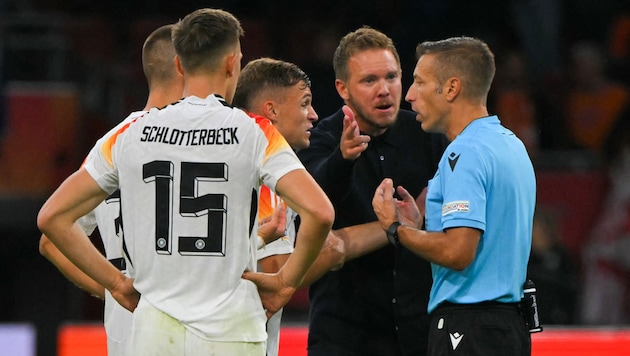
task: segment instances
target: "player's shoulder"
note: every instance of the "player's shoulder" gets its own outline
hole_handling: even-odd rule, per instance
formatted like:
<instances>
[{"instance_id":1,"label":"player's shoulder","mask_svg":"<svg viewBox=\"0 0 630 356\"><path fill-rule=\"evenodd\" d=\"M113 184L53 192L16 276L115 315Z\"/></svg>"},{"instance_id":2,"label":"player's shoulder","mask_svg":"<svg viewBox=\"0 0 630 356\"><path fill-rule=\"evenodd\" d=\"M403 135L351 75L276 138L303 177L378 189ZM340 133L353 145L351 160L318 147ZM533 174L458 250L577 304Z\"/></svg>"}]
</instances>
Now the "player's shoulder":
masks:
<instances>
[{"instance_id":1,"label":"player's shoulder","mask_svg":"<svg viewBox=\"0 0 630 356\"><path fill-rule=\"evenodd\" d=\"M214 110L225 113L224 117L228 117L232 120L238 120L245 125L250 125L255 123L259 120L252 120L252 117L244 110L227 102L221 95L214 94L202 99L194 97L188 99L187 104L191 106L199 106L200 102L208 105L209 110ZM268 120L261 117L257 119L268 121Z\"/></svg>"},{"instance_id":2,"label":"player's shoulder","mask_svg":"<svg viewBox=\"0 0 630 356\"><path fill-rule=\"evenodd\" d=\"M148 111L141 110L143 111L135 111L131 113L124 119L115 126L113 127L97 140L95 147L100 147L103 143L115 141L117 137L126 131L132 123L136 122L138 119L142 118L147 115Z\"/></svg>"},{"instance_id":3,"label":"player's shoulder","mask_svg":"<svg viewBox=\"0 0 630 356\"><path fill-rule=\"evenodd\" d=\"M260 130L267 138L267 139L274 140L282 136L269 119L263 116L249 112L242 111L248 117L250 122L257 126Z\"/></svg>"},{"instance_id":4,"label":"player's shoulder","mask_svg":"<svg viewBox=\"0 0 630 356\"><path fill-rule=\"evenodd\" d=\"M269 119L257 114L252 113L243 111L243 112L251 118L255 123L263 128L273 125Z\"/></svg>"},{"instance_id":5,"label":"player's shoulder","mask_svg":"<svg viewBox=\"0 0 630 356\"><path fill-rule=\"evenodd\" d=\"M123 128L136 121L140 118L144 117L149 111L141 110L140 111L136 111L132 112L115 126L109 130L107 134L104 135L105 137L110 136L118 132Z\"/></svg>"},{"instance_id":6,"label":"player's shoulder","mask_svg":"<svg viewBox=\"0 0 630 356\"><path fill-rule=\"evenodd\" d=\"M137 110L139 111L134 111L129 114L121 123L122 124L126 122L132 121L142 117L146 115L149 111L150 110Z\"/></svg>"},{"instance_id":7,"label":"player's shoulder","mask_svg":"<svg viewBox=\"0 0 630 356\"><path fill-rule=\"evenodd\" d=\"M204 98L192 95L183 98L173 103L161 108L153 108L145 115L145 119L141 120L145 125L153 125L157 123L164 125L179 125L183 123L182 118L193 120L199 119L204 120L211 116L213 125L219 126L229 122L231 125L236 124L240 126L245 126L253 124L252 120L243 110L228 103L219 94L211 94Z\"/></svg>"}]
</instances>

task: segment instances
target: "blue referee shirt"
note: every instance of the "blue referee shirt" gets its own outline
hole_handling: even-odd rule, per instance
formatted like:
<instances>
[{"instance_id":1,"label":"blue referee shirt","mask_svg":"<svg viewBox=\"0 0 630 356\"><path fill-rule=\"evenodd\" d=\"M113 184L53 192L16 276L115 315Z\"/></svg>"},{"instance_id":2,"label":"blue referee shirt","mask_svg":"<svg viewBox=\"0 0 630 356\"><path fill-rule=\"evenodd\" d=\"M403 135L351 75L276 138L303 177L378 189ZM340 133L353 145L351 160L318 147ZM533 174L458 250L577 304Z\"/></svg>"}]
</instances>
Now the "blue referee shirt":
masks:
<instances>
[{"instance_id":1,"label":"blue referee shirt","mask_svg":"<svg viewBox=\"0 0 630 356\"><path fill-rule=\"evenodd\" d=\"M443 231L448 228L467 227L479 229L482 233L474 261L463 272L432 264L433 281L428 308L429 314L441 303L446 301L458 304L477 303L485 301L516 302L521 301L531 244L532 223L535 204L536 186L533 166L524 145L512 132L501 125L497 115L473 120L447 148L440 161L437 173L429 183L426 204L426 231Z\"/></svg>"}]
</instances>

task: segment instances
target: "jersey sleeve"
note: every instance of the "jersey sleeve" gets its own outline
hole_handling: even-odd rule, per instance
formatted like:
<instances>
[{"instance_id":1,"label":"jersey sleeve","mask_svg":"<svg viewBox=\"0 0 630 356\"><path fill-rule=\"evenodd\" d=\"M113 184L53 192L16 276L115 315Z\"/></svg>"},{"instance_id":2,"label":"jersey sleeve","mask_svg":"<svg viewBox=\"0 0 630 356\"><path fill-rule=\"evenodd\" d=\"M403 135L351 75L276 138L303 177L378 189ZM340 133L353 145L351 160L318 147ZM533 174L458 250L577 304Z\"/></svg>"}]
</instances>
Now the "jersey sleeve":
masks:
<instances>
[{"instance_id":1,"label":"jersey sleeve","mask_svg":"<svg viewBox=\"0 0 630 356\"><path fill-rule=\"evenodd\" d=\"M293 246L291 242L287 236L284 236L268 244L264 247L256 251L257 261L267 257L275 255L290 254L293 252Z\"/></svg>"},{"instance_id":2,"label":"jersey sleeve","mask_svg":"<svg viewBox=\"0 0 630 356\"><path fill-rule=\"evenodd\" d=\"M295 229L295 219L297 215L291 208L287 208L287 213L286 230L285 228L286 235L266 245L264 249L257 250L257 259L259 260L266 257L276 255L285 254L289 254L294 251L295 239L296 232Z\"/></svg>"},{"instance_id":3,"label":"jersey sleeve","mask_svg":"<svg viewBox=\"0 0 630 356\"><path fill-rule=\"evenodd\" d=\"M282 203L282 199L273 192L272 192L270 188L263 184L260 189L259 203L258 210L258 222L269 217L273 214L276 207L277 206Z\"/></svg>"},{"instance_id":4,"label":"jersey sleeve","mask_svg":"<svg viewBox=\"0 0 630 356\"><path fill-rule=\"evenodd\" d=\"M118 188L118 178L117 171L114 160L114 148L123 134L135 120L131 120L123 123L112 130L96 142L95 146L91 150L83 166L102 189L110 195Z\"/></svg>"},{"instance_id":5,"label":"jersey sleeve","mask_svg":"<svg viewBox=\"0 0 630 356\"><path fill-rule=\"evenodd\" d=\"M273 192L266 185L262 185L260 191L259 208L258 212L259 222L266 218L270 217L273 213L276 207L280 204L282 204L282 199ZM257 250L256 255L257 261L267 257L279 254L289 254L293 252L293 245L287 236L283 236L266 245L264 248Z\"/></svg>"},{"instance_id":6,"label":"jersey sleeve","mask_svg":"<svg viewBox=\"0 0 630 356\"><path fill-rule=\"evenodd\" d=\"M261 174L262 182L274 192L277 182L281 177L294 170L299 169L304 169L304 167L292 149L284 138L271 123L269 120L262 118L256 118L256 122L264 134L266 139L267 143L261 169Z\"/></svg>"},{"instance_id":7,"label":"jersey sleeve","mask_svg":"<svg viewBox=\"0 0 630 356\"><path fill-rule=\"evenodd\" d=\"M286 216L287 219L286 224L286 230L285 228L286 235L281 238L276 240L269 244L263 249L258 251L257 256L258 260L269 256L281 254L289 254L294 251L296 231L295 221L297 214L291 209L287 207Z\"/></svg>"},{"instance_id":8,"label":"jersey sleeve","mask_svg":"<svg viewBox=\"0 0 630 356\"><path fill-rule=\"evenodd\" d=\"M129 116L107 132L104 136L99 139L91 149L81 165L85 167L87 163L96 158L103 146L104 142L111 136L118 132L123 127L137 118L140 117L146 113L145 111L140 111L129 114ZM88 236L92 234L96 228L98 224L95 213L96 212L92 211L76 221L82 229ZM94 178L94 174L90 173L93 178Z\"/></svg>"},{"instance_id":9,"label":"jersey sleeve","mask_svg":"<svg viewBox=\"0 0 630 356\"><path fill-rule=\"evenodd\" d=\"M483 151L472 152L470 148L459 145L451 145L448 152L443 158L440 171L443 184L444 199L442 205L442 228L461 227L469 227L485 231L486 215L486 195L487 184Z\"/></svg>"}]
</instances>

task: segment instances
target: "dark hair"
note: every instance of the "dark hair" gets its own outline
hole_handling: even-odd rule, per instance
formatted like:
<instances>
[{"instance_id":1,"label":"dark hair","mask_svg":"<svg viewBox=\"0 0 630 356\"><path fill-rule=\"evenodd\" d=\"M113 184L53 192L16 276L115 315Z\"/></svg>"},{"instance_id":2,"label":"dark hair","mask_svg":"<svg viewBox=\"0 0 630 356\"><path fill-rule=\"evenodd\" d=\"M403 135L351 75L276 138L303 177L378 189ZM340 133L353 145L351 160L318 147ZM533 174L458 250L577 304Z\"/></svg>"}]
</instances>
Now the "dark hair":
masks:
<instances>
[{"instance_id":1,"label":"dark hair","mask_svg":"<svg viewBox=\"0 0 630 356\"><path fill-rule=\"evenodd\" d=\"M349 78L348 65L349 59L356 54L363 51L373 49L383 49L391 51L400 67L400 59L397 51L391 38L379 31L368 26L365 26L355 31L346 34L341 40L333 55L333 67L335 72L336 78L346 82Z\"/></svg>"},{"instance_id":2,"label":"dark hair","mask_svg":"<svg viewBox=\"0 0 630 356\"><path fill-rule=\"evenodd\" d=\"M224 55L240 40L244 33L239 21L230 13L223 10L204 8L190 13L173 26L172 36L175 50L181 61L182 66L185 71L194 72L201 69L210 70L217 68Z\"/></svg>"},{"instance_id":3,"label":"dark hair","mask_svg":"<svg viewBox=\"0 0 630 356\"><path fill-rule=\"evenodd\" d=\"M311 81L304 71L296 65L292 63L270 58L261 58L250 61L242 70L237 85L235 95L233 101L233 105L237 106L249 111L253 110L252 106L255 100L270 89L285 88L291 87L301 82L307 87L311 88Z\"/></svg>"},{"instance_id":4,"label":"dark hair","mask_svg":"<svg viewBox=\"0 0 630 356\"><path fill-rule=\"evenodd\" d=\"M176 71L174 62L175 52L171 37L171 33L173 26L171 23L160 27L155 30L148 36L143 45L142 52L142 61L143 71L147 80L150 89L163 83L168 82L176 77Z\"/></svg>"},{"instance_id":5,"label":"dark hair","mask_svg":"<svg viewBox=\"0 0 630 356\"><path fill-rule=\"evenodd\" d=\"M475 38L461 36L438 41L426 41L419 44L416 49L416 54L418 59L424 55L433 55L435 60L434 67L434 72L438 80L443 84L448 78L456 76L462 81L462 96L469 98L486 98L491 86L496 70L495 66L494 55L485 42Z\"/></svg>"}]
</instances>

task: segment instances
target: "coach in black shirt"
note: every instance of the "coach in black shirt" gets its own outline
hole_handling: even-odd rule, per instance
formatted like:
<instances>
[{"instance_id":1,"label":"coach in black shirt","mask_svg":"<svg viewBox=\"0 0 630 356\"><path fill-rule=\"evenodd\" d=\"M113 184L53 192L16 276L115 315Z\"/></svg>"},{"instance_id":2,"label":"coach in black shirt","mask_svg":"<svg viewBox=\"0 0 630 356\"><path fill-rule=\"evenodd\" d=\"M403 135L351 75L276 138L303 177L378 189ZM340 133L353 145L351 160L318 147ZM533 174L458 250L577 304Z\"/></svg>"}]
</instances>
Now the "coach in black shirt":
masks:
<instances>
[{"instance_id":1,"label":"coach in black shirt","mask_svg":"<svg viewBox=\"0 0 630 356\"><path fill-rule=\"evenodd\" d=\"M443 137L425 133L411 111L399 110L402 92L400 61L391 39L376 30L364 27L345 36L337 48L334 61L337 90L347 105L345 118L342 110L322 120L312 132L310 148L297 152L303 163L328 195L335 208L336 214L334 229L376 221L371 202L376 188L385 177L393 178L395 186L402 185L414 196L418 196L434 174L445 143ZM344 264L340 270L328 273L309 288L310 305L308 351L309 356L425 355L428 327L427 303L432 282L429 263L401 246L389 245Z\"/></svg>"}]
</instances>

